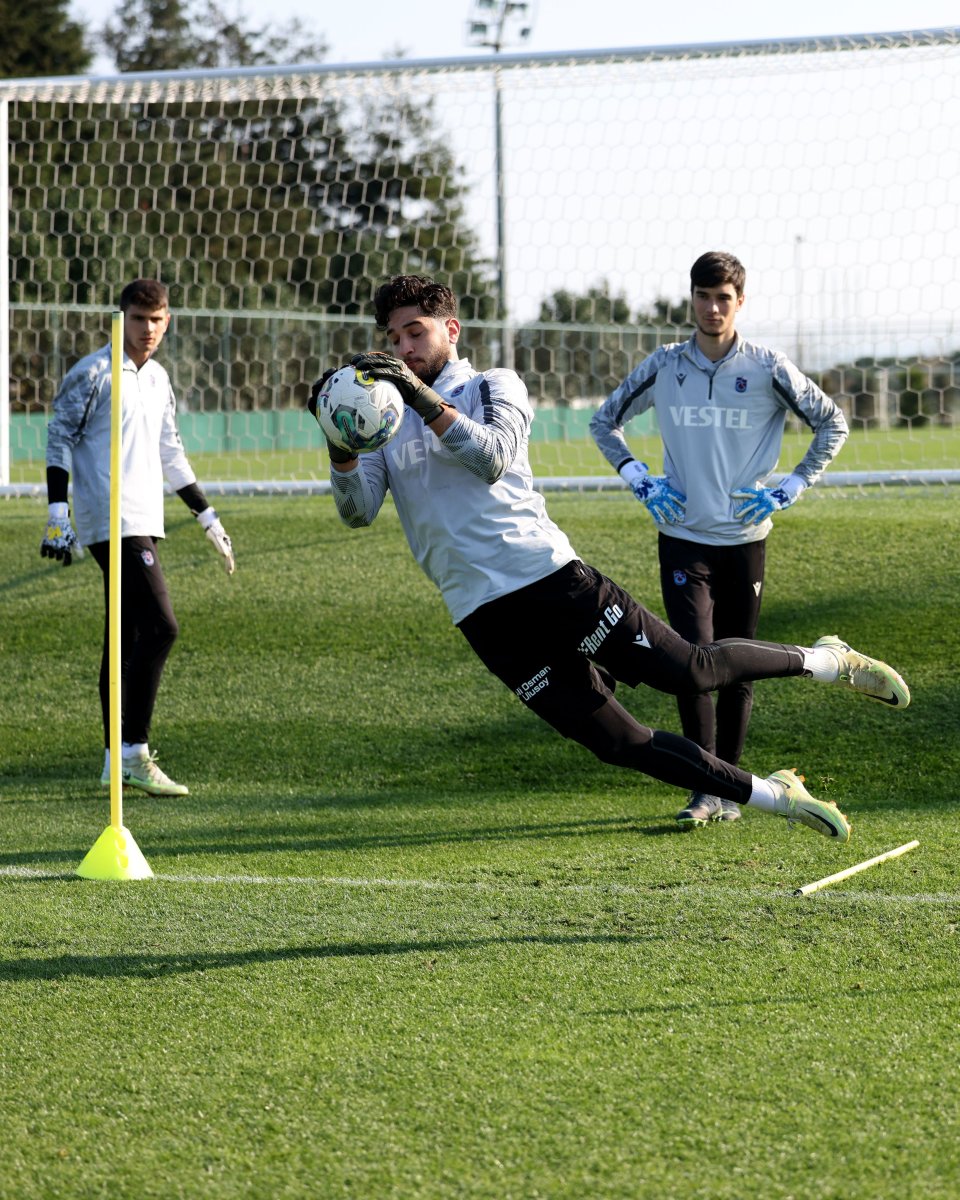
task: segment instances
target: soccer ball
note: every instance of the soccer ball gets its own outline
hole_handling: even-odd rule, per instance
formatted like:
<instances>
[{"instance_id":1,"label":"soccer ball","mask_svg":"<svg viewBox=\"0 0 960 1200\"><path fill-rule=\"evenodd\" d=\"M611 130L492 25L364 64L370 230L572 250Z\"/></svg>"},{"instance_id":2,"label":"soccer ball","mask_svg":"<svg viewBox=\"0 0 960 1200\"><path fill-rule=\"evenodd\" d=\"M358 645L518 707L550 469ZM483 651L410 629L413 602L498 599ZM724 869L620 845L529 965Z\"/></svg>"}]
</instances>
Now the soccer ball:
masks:
<instances>
[{"instance_id":1,"label":"soccer ball","mask_svg":"<svg viewBox=\"0 0 960 1200\"><path fill-rule=\"evenodd\" d=\"M376 450L387 444L398 432L406 409L399 391L391 382L377 379L351 366L346 366L334 373L323 387L317 400L317 419L326 437L342 450L359 454Z\"/></svg>"}]
</instances>

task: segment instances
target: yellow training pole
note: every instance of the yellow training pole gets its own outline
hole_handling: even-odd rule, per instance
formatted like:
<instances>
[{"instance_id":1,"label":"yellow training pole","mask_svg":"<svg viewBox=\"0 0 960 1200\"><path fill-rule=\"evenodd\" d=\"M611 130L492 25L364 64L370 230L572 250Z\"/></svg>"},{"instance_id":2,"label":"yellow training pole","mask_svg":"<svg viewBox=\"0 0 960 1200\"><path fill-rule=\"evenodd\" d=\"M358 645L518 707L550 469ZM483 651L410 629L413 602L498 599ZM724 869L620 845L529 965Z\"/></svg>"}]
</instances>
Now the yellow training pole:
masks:
<instances>
[{"instance_id":1,"label":"yellow training pole","mask_svg":"<svg viewBox=\"0 0 960 1200\"><path fill-rule=\"evenodd\" d=\"M111 821L84 859L77 871L81 877L96 879L151 879L153 873L132 836L123 825L122 799L121 644L121 530L123 312L116 312L112 318L111 347L111 414L110 497L108 675L109 691L110 771Z\"/></svg>"},{"instance_id":2,"label":"yellow training pole","mask_svg":"<svg viewBox=\"0 0 960 1200\"><path fill-rule=\"evenodd\" d=\"M909 842L850 867L794 890L793 896L805 896L832 884L850 877L880 863L900 856L919 846L919 841L915 839Z\"/></svg>"},{"instance_id":3,"label":"yellow training pole","mask_svg":"<svg viewBox=\"0 0 960 1200\"><path fill-rule=\"evenodd\" d=\"M111 351L111 419L109 581L109 630L108 634L109 678L110 776L111 825L119 830L123 825L122 803L121 648L120 626L121 593L122 400L123 312L115 312L112 318Z\"/></svg>"}]
</instances>

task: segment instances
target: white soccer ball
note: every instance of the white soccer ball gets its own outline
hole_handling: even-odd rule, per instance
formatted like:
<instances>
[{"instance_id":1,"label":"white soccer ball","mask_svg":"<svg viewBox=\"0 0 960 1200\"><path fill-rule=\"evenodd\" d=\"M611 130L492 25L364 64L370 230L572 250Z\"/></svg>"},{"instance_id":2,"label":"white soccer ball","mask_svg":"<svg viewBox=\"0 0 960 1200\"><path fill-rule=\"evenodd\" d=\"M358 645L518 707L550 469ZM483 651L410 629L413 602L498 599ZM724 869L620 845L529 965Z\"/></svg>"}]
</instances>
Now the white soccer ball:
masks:
<instances>
[{"instance_id":1,"label":"white soccer ball","mask_svg":"<svg viewBox=\"0 0 960 1200\"><path fill-rule=\"evenodd\" d=\"M376 450L387 444L398 432L406 409L399 391L392 383L376 378L348 365L334 373L324 386L317 400L317 418L326 437L342 450L359 454Z\"/></svg>"}]
</instances>

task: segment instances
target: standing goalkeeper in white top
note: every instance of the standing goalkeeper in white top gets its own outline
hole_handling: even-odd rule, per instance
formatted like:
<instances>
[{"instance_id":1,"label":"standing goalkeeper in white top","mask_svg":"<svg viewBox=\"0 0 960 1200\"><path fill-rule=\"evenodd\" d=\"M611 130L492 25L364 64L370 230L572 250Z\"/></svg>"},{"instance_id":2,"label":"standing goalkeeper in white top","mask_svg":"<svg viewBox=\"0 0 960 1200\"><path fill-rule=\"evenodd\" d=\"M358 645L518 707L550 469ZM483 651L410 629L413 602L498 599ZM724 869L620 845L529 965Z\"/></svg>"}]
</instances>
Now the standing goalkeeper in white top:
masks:
<instances>
[{"instance_id":1,"label":"standing goalkeeper in white top","mask_svg":"<svg viewBox=\"0 0 960 1200\"><path fill-rule=\"evenodd\" d=\"M780 353L743 340L734 325L744 301L745 269L732 253L709 252L696 259L690 274L695 333L687 342L663 346L639 364L594 415L590 427L599 448L645 506L661 530L658 545L662 595L670 625L687 640L703 646L723 638L755 638L763 593L766 541L775 513L792 505L832 461L847 437L848 427L839 407ZM678 708L685 735L727 762L739 763L754 701L751 681L744 680L717 689L715 706L710 692L678 695ZM622 433L630 419L652 408L656 412L663 449L664 475L651 477L647 465L635 460ZM687 828L739 817L739 807L706 791L694 789L676 820ZM786 478L773 483L787 416L792 413L813 431L807 452Z\"/></svg>"},{"instance_id":2,"label":"standing goalkeeper in white top","mask_svg":"<svg viewBox=\"0 0 960 1200\"><path fill-rule=\"evenodd\" d=\"M167 478L196 517L232 575L235 566L231 541L200 488L182 445L175 418L175 400L167 371L152 359L171 322L167 289L157 281L138 278L123 289L119 306L124 315L122 380L121 605L122 783L155 795L187 795L188 789L167 777L149 751L148 736L163 668L179 630L158 558L157 543L164 535L163 478ZM110 344L77 362L66 375L54 401L54 415L49 424L46 455L49 514L40 554L69 565L85 544L103 572L105 603L104 641L99 684L106 751L101 783L109 787L109 567L112 379ZM69 517L67 486L72 472L75 532Z\"/></svg>"},{"instance_id":3,"label":"standing goalkeeper in white top","mask_svg":"<svg viewBox=\"0 0 960 1200\"><path fill-rule=\"evenodd\" d=\"M410 409L392 442L359 458L330 444L332 495L343 523L356 530L375 521L389 489L413 555L442 594L453 620L482 662L535 714L603 760L686 789L696 789L798 821L824 835L846 841L850 825L834 804L811 797L794 771L782 770L761 778L718 758L687 738L644 726L613 696L617 683L651 686L674 695L707 691L752 679L792 676L842 683L897 708L909 704L909 691L895 671L829 635L810 647L735 639L693 646L611 580L579 558L563 531L549 518L542 496L534 489L527 451L533 411L521 378L512 370L477 371L457 353L461 328L454 294L444 284L418 276L398 276L379 288L374 297L377 325L385 332L394 354L370 351L351 360L358 370L396 384ZM314 414L326 376L315 385L308 405Z\"/></svg>"}]
</instances>

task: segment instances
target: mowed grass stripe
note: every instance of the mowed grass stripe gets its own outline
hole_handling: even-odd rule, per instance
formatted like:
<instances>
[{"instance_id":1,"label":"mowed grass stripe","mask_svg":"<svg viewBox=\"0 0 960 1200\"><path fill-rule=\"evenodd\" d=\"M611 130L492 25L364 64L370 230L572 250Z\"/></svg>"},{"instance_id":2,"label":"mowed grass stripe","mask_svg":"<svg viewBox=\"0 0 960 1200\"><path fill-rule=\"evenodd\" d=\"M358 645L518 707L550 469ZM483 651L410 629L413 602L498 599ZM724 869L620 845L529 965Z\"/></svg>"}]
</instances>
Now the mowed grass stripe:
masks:
<instances>
[{"instance_id":1,"label":"mowed grass stripe","mask_svg":"<svg viewBox=\"0 0 960 1200\"><path fill-rule=\"evenodd\" d=\"M357 889L393 889L458 892L521 893L530 889L530 885L501 882L387 878L269 876L238 874L175 874L156 872L153 880L139 881L141 887L153 884L226 885L266 887L303 887ZM750 896L767 899L777 897L800 901L813 897L793 897L791 893L778 887L747 886L740 888L723 884L637 885L610 883L587 884L561 882L545 883L538 881L538 891L659 898L665 895L704 898L711 896ZM906 894L893 891L845 891L836 887L830 895L823 893L823 899L849 901L858 903L947 905L960 903L960 893ZM20 866L0 866L0 878L48 880L66 880L76 878L71 872L51 872Z\"/></svg>"}]
</instances>

